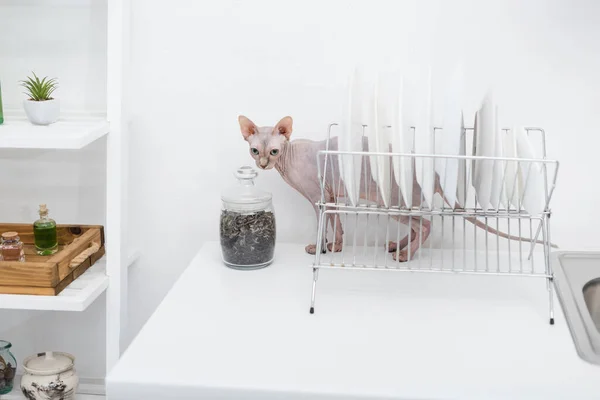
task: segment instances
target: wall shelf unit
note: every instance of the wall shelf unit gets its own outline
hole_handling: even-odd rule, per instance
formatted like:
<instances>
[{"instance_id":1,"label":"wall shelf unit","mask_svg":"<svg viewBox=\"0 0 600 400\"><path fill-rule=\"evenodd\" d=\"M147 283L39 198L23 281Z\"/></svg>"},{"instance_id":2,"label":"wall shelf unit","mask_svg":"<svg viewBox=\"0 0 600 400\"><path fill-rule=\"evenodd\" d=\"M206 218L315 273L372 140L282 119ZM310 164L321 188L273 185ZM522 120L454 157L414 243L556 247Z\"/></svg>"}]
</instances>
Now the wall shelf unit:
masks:
<instances>
[{"instance_id":1,"label":"wall shelf unit","mask_svg":"<svg viewBox=\"0 0 600 400\"><path fill-rule=\"evenodd\" d=\"M127 306L127 266L139 259L139 252L126 246L126 231L127 145L128 125L125 119L125 105L129 50L130 0L29 0L25 2L0 3L0 18L4 17L5 38L17 37L34 25L29 45L9 47L0 57L0 70L3 74L3 96L8 90L14 110L20 103L17 81L31 68L40 68L42 74L63 74L65 85L72 95L66 100L83 108L64 112L58 122L49 126L34 126L21 114L5 114L4 124L0 125L0 150L9 160L22 158L28 160L17 164L18 173L26 174L37 168L36 159L29 164L29 158L39 156L38 152L10 152L21 149L55 150L73 153L87 148L103 162L99 172L96 164L69 175L73 179L64 185L73 193L84 192L90 188L82 186L92 173L98 179L103 193L94 199L100 206L86 204L80 208L85 220L91 207L105 212L94 214L94 219L104 218L106 255L87 271L56 296L0 295L0 310L26 310L86 312L92 303L106 294L105 324L105 372L109 371L121 356L121 341ZM66 23L51 37L44 33L45 24L57 24L55 20L44 15L51 10ZM17 188L17 195L25 193L41 201L47 197L24 184ZM91 191L92 195L69 198L57 196L74 202L83 197L88 199L101 191ZM63 168L71 168L79 159L72 156ZM95 33L77 38L77 29ZM17 388L6 398L21 398ZM27 24L29 15L41 24ZM44 179L52 173L45 171L36 182ZM85 345L99 348L102 344L93 342ZM102 146L88 146L103 139ZM43 46L44 51L36 50L35 46ZM11 39L2 43L11 46ZM58 348L62 342L57 338ZM73 329L65 325L64 330Z\"/></svg>"}]
</instances>

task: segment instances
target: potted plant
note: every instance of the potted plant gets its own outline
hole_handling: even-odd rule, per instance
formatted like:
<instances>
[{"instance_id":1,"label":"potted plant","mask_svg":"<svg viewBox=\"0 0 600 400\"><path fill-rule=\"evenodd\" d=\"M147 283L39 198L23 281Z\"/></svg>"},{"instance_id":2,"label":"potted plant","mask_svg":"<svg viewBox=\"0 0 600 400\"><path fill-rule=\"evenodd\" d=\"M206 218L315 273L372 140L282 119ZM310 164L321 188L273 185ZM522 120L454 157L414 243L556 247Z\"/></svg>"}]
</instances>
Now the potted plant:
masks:
<instances>
[{"instance_id":1,"label":"potted plant","mask_svg":"<svg viewBox=\"0 0 600 400\"><path fill-rule=\"evenodd\" d=\"M40 80L34 72L32 77L26 77L28 78L20 83L25 89L25 94L29 97L24 102L24 108L27 116L30 122L36 125L48 125L57 121L60 113L60 105L58 100L51 96L58 86L57 80L53 78L48 80L47 76Z\"/></svg>"}]
</instances>

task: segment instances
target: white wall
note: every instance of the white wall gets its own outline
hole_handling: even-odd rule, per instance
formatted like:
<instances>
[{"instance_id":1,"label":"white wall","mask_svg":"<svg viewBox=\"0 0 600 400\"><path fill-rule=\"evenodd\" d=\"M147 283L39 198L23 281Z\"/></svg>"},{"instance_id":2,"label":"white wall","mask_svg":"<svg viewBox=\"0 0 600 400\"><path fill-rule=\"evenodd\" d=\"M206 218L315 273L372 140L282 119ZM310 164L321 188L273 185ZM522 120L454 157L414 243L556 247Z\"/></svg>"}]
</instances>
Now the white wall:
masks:
<instances>
[{"instance_id":1,"label":"white wall","mask_svg":"<svg viewBox=\"0 0 600 400\"><path fill-rule=\"evenodd\" d=\"M503 122L542 126L547 129L549 156L562 162L558 188L554 197L553 240L563 246L599 246L595 230L600 219L594 208L600 197L590 178L594 172L598 141L595 132L600 122L600 30L595 21L600 11L600 4L593 0L463 1L313 1L159 1L139 0L133 1L133 105L131 149L131 240L141 248L143 256L138 266L130 272L129 338L134 335L205 240L216 240L221 188L234 182L231 173L238 167L251 161L237 125L237 115L243 113L261 125L273 124L288 113L295 118L294 138L323 139L327 124L339 118L345 80L350 63L358 58L371 65L388 61L431 61L440 68L462 58L467 66L468 86L465 112L469 120L488 84L494 87L501 106ZM259 185L273 192L278 222L278 239L304 245L312 241L316 225L310 205L283 182L275 171L260 173Z\"/></svg>"},{"instance_id":2,"label":"white wall","mask_svg":"<svg viewBox=\"0 0 600 400\"><path fill-rule=\"evenodd\" d=\"M24 98L23 91L18 82L34 72L39 76L57 77L60 87L56 92L56 97L60 98L62 110L67 112L106 111L106 0L0 0L0 78L5 109L21 109L21 103Z\"/></svg>"},{"instance_id":3,"label":"white wall","mask_svg":"<svg viewBox=\"0 0 600 400\"><path fill-rule=\"evenodd\" d=\"M595 22L600 6L595 0L461 1L344 1L307 0L300 2L256 0L252 1L212 0L133 0L131 153L130 158L130 241L142 251L142 259L130 272L129 324L125 341L132 339L204 241L218 239L219 191L233 180L233 170L251 161L237 125L237 115L243 113L262 125L272 124L288 113L295 118L294 138L323 139L327 123L338 120L346 75L351 62L359 58L372 66L387 60L392 62L433 60L439 68L463 57L468 67L467 117L472 114L487 85L493 83L507 122L544 126L548 133L549 156L562 161L558 188L554 200L553 239L563 247L598 246L595 230L600 218L593 210L598 198L593 181L597 143L595 127L600 126L600 31ZM78 354L82 376L100 376L103 368L103 299L84 314L46 313L8 331L14 341L24 342L20 357L53 345ZM95 52L86 50L89 43L104 45L95 33L102 21L89 20L89 13L81 11L88 22L69 31L60 13L76 11L67 7L67 11L56 10L47 37L55 39L65 57L44 56L39 62L65 81L61 98L74 109L92 109L104 103L104 91L94 89L105 78L102 72L84 73L85 67L96 71ZM274 170L260 174L259 184L274 195L280 241L297 242L300 247L312 241L316 225L310 205L284 183ZM42 0L0 0L0 77L6 89L6 73L14 80L38 63L23 63L6 71L5 54L19 57L18 35L31 35L5 9ZM64 198L65 203L57 207L58 217L90 218L97 222L93 212L67 213L72 200ZM71 70L66 40L78 44L81 69ZM17 219L29 218L31 199L23 199ZM17 90L6 93L10 105L20 102ZM19 317L13 312L0 314L10 320ZM59 323L48 331L42 329L50 321ZM100 4L90 0L82 8ZM70 76L77 76L76 83L69 84ZM31 39L26 46L36 48Z\"/></svg>"}]
</instances>

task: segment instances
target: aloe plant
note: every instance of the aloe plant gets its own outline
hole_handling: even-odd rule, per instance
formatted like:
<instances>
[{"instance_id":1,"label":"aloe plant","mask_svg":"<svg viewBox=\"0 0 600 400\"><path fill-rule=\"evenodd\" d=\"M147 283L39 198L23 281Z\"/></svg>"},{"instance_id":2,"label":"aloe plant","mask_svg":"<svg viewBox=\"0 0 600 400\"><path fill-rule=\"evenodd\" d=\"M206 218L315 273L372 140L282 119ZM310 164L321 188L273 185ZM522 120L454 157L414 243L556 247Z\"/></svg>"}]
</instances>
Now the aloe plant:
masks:
<instances>
[{"instance_id":1,"label":"aloe plant","mask_svg":"<svg viewBox=\"0 0 600 400\"><path fill-rule=\"evenodd\" d=\"M47 76L40 80L37 75L33 72L33 78L28 76L26 80L21 81L21 85L27 90L24 93L29 96L29 100L36 101L44 101L53 99L51 96L58 86L58 81L54 78L50 79L49 80Z\"/></svg>"}]
</instances>

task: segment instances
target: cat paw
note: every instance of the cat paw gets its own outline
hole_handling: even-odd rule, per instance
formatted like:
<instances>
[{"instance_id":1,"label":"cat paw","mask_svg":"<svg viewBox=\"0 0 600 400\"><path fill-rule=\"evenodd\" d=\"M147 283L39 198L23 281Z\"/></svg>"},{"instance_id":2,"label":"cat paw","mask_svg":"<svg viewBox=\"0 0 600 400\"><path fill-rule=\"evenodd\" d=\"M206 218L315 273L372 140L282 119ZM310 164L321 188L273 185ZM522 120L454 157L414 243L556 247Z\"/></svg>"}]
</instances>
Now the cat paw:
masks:
<instances>
[{"instance_id":1,"label":"cat paw","mask_svg":"<svg viewBox=\"0 0 600 400\"><path fill-rule=\"evenodd\" d=\"M328 250L331 252L341 252L342 250L342 243L329 243L327 246Z\"/></svg>"},{"instance_id":2,"label":"cat paw","mask_svg":"<svg viewBox=\"0 0 600 400\"><path fill-rule=\"evenodd\" d=\"M384 244L384 248L385 246L388 252L393 253L391 252L396 252L398 249L398 243L393 241L389 241L386 247L385 245ZM402 248L401 246L400 251Z\"/></svg>"},{"instance_id":3,"label":"cat paw","mask_svg":"<svg viewBox=\"0 0 600 400\"><path fill-rule=\"evenodd\" d=\"M391 252L396 252L402 250L406 248L408 244L408 238L404 238L399 242L389 241L386 247L384 244L388 252L393 253Z\"/></svg>"},{"instance_id":4,"label":"cat paw","mask_svg":"<svg viewBox=\"0 0 600 400\"><path fill-rule=\"evenodd\" d=\"M310 244L305 247L305 251L309 254L313 255L316 254L316 244ZM326 252L324 248L323 248L321 252L323 254L327 253Z\"/></svg>"},{"instance_id":5,"label":"cat paw","mask_svg":"<svg viewBox=\"0 0 600 400\"><path fill-rule=\"evenodd\" d=\"M408 251L404 250L403 250L398 253L393 253L393 255L392 256L395 261L402 262L407 262L408 260Z\"/></svg>"}]
</instances>

